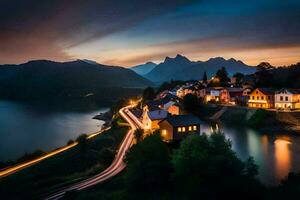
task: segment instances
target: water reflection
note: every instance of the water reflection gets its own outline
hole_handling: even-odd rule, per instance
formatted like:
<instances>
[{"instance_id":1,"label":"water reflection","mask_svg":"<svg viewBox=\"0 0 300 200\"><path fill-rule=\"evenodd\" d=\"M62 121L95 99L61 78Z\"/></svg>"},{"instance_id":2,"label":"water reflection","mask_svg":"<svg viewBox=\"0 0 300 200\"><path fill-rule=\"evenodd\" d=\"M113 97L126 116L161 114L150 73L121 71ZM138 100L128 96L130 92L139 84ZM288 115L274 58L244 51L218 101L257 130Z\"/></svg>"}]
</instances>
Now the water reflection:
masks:
<instances>
[{"instance_id":1,"label":"water reflection","mask_svg":"<svg viewBox=\"0 0 300 200\"><path fill-rule=\"evenodd\" d=\"M288 175L290 171L296 172L300 171L300 137L295 134L287 133L267 133L249 129L240 127L240 128L229 126L222 124L212 124L208 123L201 126L201 131L210 134L214 131L220 130L232 143L232 148L237 154L240 159L245 160L252 156L259 167L259 177L262 182L269 185L273 185L276 184Z\"/></svg>"},{"instance_id":2,"label":"water reflection","mask_svg":"<svg viewBox=\"0 0 300 200\"><path fill-rule=\"evenodd\" d=\"M291 167L291 153L289 147L291 143L291 142L288 141L283 139L276 139L274 143L275 147L275 158L276 176L279 177L281 179L287 176L287 175L290 171Z\"/></svg>"}]
</instances>

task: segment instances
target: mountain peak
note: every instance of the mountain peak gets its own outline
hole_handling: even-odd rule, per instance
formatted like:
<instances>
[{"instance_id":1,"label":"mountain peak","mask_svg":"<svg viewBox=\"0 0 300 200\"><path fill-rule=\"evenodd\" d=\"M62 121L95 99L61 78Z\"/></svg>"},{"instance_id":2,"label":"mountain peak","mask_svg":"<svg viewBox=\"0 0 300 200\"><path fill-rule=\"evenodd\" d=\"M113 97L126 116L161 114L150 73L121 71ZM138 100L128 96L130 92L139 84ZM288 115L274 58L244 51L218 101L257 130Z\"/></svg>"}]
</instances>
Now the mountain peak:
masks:
<instances>
[{"instance_id":1,"label":"mountain peak","mask_svg":"<svg viewBox=\"0 0 300 200\"><path fill-rule=\"evenodd\" d=\"M191 62L188 58L179 54L177 54L174 58L170 58L168 55L165 59L164 62L168 62L172 61L179 62Z\"/></svg>"},{"instance_id":2,"label":"mountain peak","mask_svg":"<svg viewBox=\"0 0 300 200\"><path fill-rule=\"evenodd\" d=\"M172 58L171 58L168 56L167 56L164 61L165 62L172 60Z\"/></svg>"},{"instance_id":3,"label":"mountain peak","mask_svg":"<svg viewBox=\"0 0 300 200\"><path fill-rule=\"evenodd\" d=\"M79 60L77 61L82 61L86 63L91 64L97 65L99 64L95 61L86 59L81 59L83 60Z\"/></svg>"},{"instance_id":4,"label":"mountain peak","mask_svg":"<svg viewBox=\"0 0 300 200\"><path fill-rule=\"evenodd\" d=\"M229 58L231 59L228 59L228 61L235 62L237 62L237 60L233 58Z\"/></svg>"},{"instance_id":5,"label":"mountain peak","mask_svg":"<svg viewBox=\"0 0 300 200\"><path fill-rule=\"evenodd\" d=\"M222 57L213 57L215 58L210 58L208 61L208 62L213 61L220 61L218 62L223 61L227 61Z\"/></svg>"},{"instance_id":6,"label":"mountain peak","mask_svg":"<svg viewBox=\"0 0 300 200\"><path fill-rule=\"evenodd\" d=\"M151 61L149 61L144 64L149 65L155 65L157 64Z\"/></svg>"}]
</instances>

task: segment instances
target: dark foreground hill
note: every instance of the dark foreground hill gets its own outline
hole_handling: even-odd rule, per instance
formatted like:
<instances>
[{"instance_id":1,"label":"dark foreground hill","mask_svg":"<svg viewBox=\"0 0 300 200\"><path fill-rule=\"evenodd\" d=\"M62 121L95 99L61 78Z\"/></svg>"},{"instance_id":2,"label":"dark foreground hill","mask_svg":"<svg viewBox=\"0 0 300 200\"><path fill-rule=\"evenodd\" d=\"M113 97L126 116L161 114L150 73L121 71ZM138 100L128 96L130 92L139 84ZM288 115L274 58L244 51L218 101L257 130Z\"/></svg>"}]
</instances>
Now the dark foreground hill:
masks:
<instances>
[{"instance_id":1,"label":"dark foreground hill","mask_svg":"<svg viewBox=\"0 0 300 200\"><path fill-rule=\"evenodd\" d=\"M120 92L120 88L142 88L153 84L151 82L132 71L121 67L115 67L103 65L95 63L90 63L80 60L69 62L62 62L64 63L42 60L32 61L18 65L4 65L0 66L0 97L5 98L28 99L41 99L45 98L49 99L64 98L74 98L88 96L92 96L97 94L105 98L113 94L115 88L118 88L118 92Z\"/></svg>"}]
</instances>

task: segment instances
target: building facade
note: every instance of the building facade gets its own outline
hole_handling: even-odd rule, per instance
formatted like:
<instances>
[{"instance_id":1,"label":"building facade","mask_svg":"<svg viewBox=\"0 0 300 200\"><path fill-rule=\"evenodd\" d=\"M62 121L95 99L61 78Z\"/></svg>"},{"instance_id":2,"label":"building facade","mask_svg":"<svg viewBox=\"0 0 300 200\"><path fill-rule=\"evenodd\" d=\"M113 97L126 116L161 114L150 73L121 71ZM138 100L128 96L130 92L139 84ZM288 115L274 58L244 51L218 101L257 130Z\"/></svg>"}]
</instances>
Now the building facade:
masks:
<instances>
[{"instance_id":1,"label":"building facade","mask_svg":"<svg viewBox=\"0 0 300 200\"><path fill-rule=\"evenodd\" d=\"M179 140L185 137L190 134L200 134L200 130L202 122L196 117L192 115L175 115L173 116L169 116L165 119L160 122L159 121L160 131L161 135L165 141L178 140Z\"/></svg>"},{"instance_id":2,"label":"building facade","mask_svg":"<svg viewBox=\"0 0 300 200\"><path fill-rule=\"evenodd\" d=\"M266 109L270 108L274 108L274 96L275 92L271 89L267 88L255 88L257 89L253 90L249 96L248 105L248 107L255 108L262 108Z\"/></svg>"},{"instance_id":3,"label":"building facade","mask_svg":"<svg viewBox=\"0 0 300 200\"><path fill-rule=\"evenodd\" d=\"M287 89L283 88L275 93L275 108L278 109L285 109L283 110L290 109L299 109L300 107L300 90L291 89Z\"/></svg>"}]
</instances>

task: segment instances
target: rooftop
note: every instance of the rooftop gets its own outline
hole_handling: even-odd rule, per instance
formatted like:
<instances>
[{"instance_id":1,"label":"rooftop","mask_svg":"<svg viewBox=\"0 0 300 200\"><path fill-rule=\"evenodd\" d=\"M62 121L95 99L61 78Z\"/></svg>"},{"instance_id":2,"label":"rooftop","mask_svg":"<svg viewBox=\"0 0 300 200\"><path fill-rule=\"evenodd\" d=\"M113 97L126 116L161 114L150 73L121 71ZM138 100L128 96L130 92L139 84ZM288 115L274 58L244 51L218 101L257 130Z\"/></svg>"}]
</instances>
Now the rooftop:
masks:
<instances>
[{"instance_id":1,"label":"rooftop","mask_svg":"<svg viewBox=\"0 0 300 200\"><path fill-rule=\"evenodd\" d=\"M273 95L275 92L276 91L270 88L256 88L264 94L267 95Z\"/></svg>"},{"instance_id":2,"label":"rooftop","mask_svg":"<svg viewBox=\"0 0 300 200\"><path fill-rule=\"evenodd\" d=\"M168 114L168 112L162 109L158 109L160 110L155 110L147 113L149 118L152 120L161 120L167 118Z\"/></svg>"},{"instance_id":3,"label":"rooftop","mask_svg":"<svg viewBox=\"0 0 300 200\"><path fill-rule=\"evenodd\" d=\"M280 90L275 92L278 94L281 93L286 90L288 92L292 94L300 94L300 89L291 89L283 88Z\"/></svg>"},{"instance_id":4,"label":"rooftop","mask_svg":"<svg viewBox=\"0 0 300 200\"><path fill-rule=\"evenodd\" d=\"M173 116L168 116L165 120L169 122L172 126L186 126L196 124L202 124L202 121L197 117L193 115L171 115Z\"/></svg>"}]
</instances>

